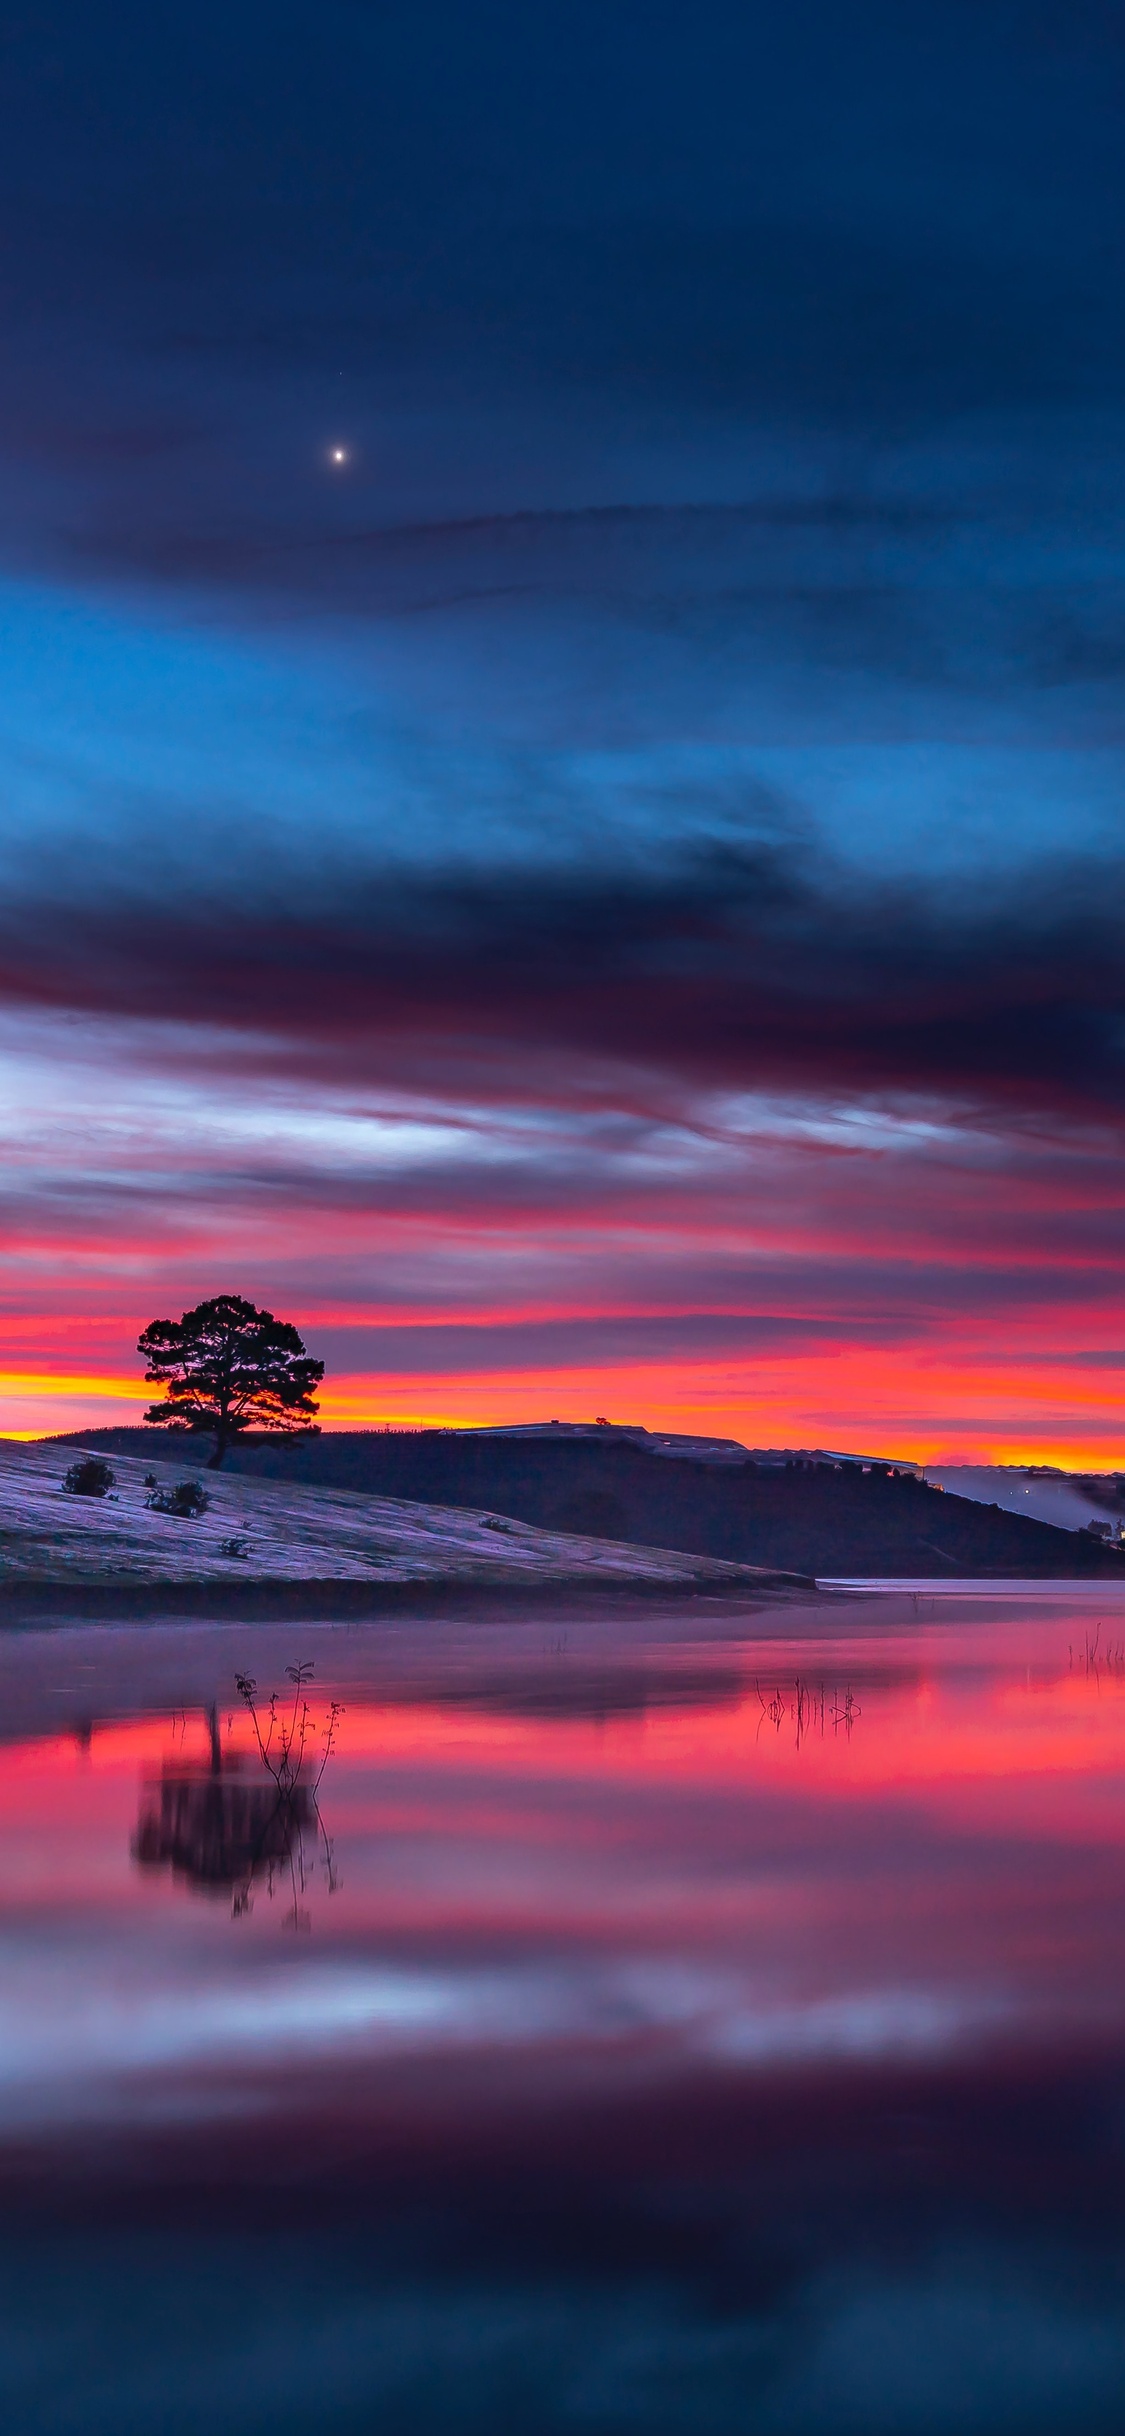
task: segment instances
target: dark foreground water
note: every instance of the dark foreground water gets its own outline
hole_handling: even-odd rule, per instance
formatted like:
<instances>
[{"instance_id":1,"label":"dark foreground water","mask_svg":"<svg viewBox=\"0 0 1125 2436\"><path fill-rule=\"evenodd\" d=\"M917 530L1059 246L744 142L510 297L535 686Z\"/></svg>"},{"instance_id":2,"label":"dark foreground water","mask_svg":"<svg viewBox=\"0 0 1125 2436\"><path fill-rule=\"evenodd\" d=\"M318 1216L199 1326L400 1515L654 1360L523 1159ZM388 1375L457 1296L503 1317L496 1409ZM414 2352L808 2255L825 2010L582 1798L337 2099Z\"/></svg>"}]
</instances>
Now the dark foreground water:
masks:
<instances>
[{"instance_id":1,"label":"dark foreground water","mask_svg":"<svg viewBox=\"0 0 1125 2436\"><path fill-rule=\"evenodd\" d=\"M0 2420L7 2433L254 2431L710 2431L1117 2430L1125 2417L1125 1600L1053 1589L1049 1596L863 1599L757 1613L709 1603L644 1613L342 1627L140 1627L10 1635L0 1646ZM318 1796L310 1757L288 1801L260 1765L235 1670L292 1694L285 1666L311 1660L312 1752L333 1695L345 1704Z\"/></svg>"}]
</instances>

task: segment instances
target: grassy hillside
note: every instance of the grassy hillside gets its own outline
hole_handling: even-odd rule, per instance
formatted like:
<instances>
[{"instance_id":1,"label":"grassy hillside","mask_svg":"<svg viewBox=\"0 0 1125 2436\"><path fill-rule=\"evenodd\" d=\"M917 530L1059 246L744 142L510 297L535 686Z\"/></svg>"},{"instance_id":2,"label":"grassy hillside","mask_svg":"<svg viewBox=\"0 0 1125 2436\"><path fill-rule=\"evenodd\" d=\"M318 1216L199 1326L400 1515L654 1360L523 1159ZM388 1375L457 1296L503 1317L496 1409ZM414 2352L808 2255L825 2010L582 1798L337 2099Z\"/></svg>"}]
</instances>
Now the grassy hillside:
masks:
<instances>
[{"instance_id":1,"label":"grassy hillside","mask_svg":"<svg viewBox=\"0 0 1125 2436\"><path fill-rule=\"evenodd\" d=\"M997 1575L1070 1578L1105 1576L1125 1581L1125 1557L1080 1532L1069 1532L940 1491L906 1474L823 1465L775 1469L749 1462L719 1467L657 1455L626 1439L496 1438L448 1432L404 1433L332 1433L290 1447L244 1444L230 1460L230 1474L492 1511L541 1528L825 1577ZM88 1434L83 1443L151 1450L152 1436L132 1430Z\"/></svg>"},{"instance_id":2,"label":"grassy hillside","mask_svg":"<svg viewBox=\"0 0 1125 2436\"><path fill-rule=\"evenodd\" d=\"M353 1493L349 1490L203 1473L181 1453L173 1465L112 1450L113 1493L102 1497L70 1494L63 1484L76 1447L54 1441L24 1445L0 1441L0 1586L44 1582L122 1584L279 1582L453 1585L515 1589L562 1581L594 1587L653 1585L675 1590L705 1581L726 1588L753 1587L757 1578L745 1568L588 1537L543 1531L488 1511ZM200 1516L180 1516L151 1505L145 1475L151 1471L168 1487L184 1476L203 1480L211 1502Z\"/></svg>"}]
</instances>

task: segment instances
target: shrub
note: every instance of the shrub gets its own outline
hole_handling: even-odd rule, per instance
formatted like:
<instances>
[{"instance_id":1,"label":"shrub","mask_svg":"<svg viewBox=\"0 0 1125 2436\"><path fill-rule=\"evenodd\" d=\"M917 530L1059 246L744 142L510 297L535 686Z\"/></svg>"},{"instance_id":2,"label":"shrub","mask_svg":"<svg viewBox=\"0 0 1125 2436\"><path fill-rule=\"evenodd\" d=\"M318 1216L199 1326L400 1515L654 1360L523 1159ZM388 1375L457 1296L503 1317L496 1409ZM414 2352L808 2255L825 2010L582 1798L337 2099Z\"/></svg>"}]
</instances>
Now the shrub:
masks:
<instances>
[{"instance_id":1,"label":"shrub","mask_svg":"<svg viewBox=\"0 0 1125 2436\"><path fill-rule=\"evenodd\" d=\"M86 1455L73 1462L65 1475L63 1486L66 1492L76 1495L90 1497L104 1497L115 1485L115 1475L109 1463L99 1456Z\"/></svg>"},{"instance_id":2,"label":"shrub","mask_svg":"<svg viewBox=\"0 0 1125 2436\"><path fill-rule=\"evenodd\" d=\"M168 1488L156 1487L149 1492L146 1502L151 1510L183 1518L196 1518L207 1510L211 1500L208 1493L199 1481L185 1480Z\"/></svg>"}]
</instances>

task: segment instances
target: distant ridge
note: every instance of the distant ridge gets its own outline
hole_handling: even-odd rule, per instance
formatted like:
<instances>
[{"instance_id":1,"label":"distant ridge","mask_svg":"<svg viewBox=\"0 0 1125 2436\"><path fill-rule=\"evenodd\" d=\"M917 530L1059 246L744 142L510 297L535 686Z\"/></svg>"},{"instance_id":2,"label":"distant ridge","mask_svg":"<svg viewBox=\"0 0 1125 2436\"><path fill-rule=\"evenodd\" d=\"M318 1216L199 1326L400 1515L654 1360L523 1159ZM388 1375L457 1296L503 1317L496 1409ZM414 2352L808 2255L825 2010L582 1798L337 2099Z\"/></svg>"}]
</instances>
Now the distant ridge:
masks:
<instances>
[{"instance_id":1,"label":"distant ridge","mask_svg":"<svg viewBox=\"0 0 1125 2436\"><path fill-rule=\"evenodd\" d=\"M478 1425L439 1433L465 1438L543 1439L551 1441L570 1439L591 1440L602 1444L624 1439L640 1445L646 1453L712 1464L740 1464L749 1461L776 1469L794 1461L889 1466L921 1477L923 1466L901 1458L816 1448L754 1448L734 1439L651 1431L644 1425L607 1422L577 1423L552 1420L531 1423ZM392 1425L371 1434L420 1436L436 1434L420 1428L400 1433Z\"/></svg>"}]
</instances>

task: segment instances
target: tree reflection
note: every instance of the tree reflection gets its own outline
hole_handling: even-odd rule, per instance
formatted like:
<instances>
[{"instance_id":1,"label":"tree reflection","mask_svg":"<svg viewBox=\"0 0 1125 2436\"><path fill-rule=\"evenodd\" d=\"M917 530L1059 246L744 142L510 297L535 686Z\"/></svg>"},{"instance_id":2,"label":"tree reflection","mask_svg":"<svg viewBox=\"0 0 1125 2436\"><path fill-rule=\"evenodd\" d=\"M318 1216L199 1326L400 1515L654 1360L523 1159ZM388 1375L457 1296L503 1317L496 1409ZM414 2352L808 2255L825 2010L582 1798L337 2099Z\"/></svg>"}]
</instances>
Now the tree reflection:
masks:
<instances>
[{"instance_id":1,"label":"tree reflection","mask_svg":"<svg viewBox=\"0 0 1125 2436\"><path fill-rule=\"evenodd\" d=\"M271 1901L280 1885L288 1895L288 1919L293 1928L309 1928L310 1918L302 1903L312 1870L322 1864L329 1893L337 1887L332 1843L326 1832L317 1799L319 1783L334 1744L340 1709L332 1702L316 1776L302 1782L302 1764L311 1735L307 1706L298 1742L290 1741L282 1768L274 1764L274 1751L259 1729L251 1683L240 1677L237 1686L252 1714L257 1740L256 1755L223 1747L217 1706L206 1711L208 1752L195 1760L180 1753L164 1762L159 1776L144 1782L131 1850L140 1868L170 1871L174 1879L204 1894L230 1894L235 1918L251 1911L255 1885L263 1882Z\"/></svg>"}]
</instances>

